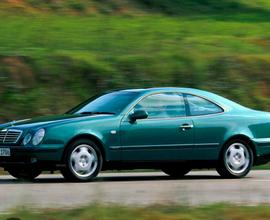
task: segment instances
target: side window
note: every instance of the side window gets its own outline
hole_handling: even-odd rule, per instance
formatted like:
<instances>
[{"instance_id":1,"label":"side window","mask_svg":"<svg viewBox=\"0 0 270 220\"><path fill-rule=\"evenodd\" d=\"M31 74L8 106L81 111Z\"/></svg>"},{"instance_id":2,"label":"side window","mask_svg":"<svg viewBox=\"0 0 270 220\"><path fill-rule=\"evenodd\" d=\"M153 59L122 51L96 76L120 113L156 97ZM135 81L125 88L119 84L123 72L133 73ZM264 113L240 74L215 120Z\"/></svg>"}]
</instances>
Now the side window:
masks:
<instances>
[{"instance_id":1,"label":"side window","mask_svg":"<svg viewBox=\"0 0 270 220\"><path fill-rule=\"evenodd\" d=\"M158 93L160 94L156 94L148 96L139 102L134 108L134 110L142 109L148 112L148 118L170 118L175 117L186 116L185 102L184 101L183 96L177 93Z\"/></svg>"},{"instance_id":2,"label":"side window","mask_svg":"<svg viewBox=\"0 0 270 220\"><path fill-rule=\"evenodd\" d=\"M221 108L217 105L203 98L196 96L188 94L186 94L187 102L188 100L190 114L193 116L199 115L203 115L219 113L223 112L223 109Z\"/></svg>"}]
</instances>

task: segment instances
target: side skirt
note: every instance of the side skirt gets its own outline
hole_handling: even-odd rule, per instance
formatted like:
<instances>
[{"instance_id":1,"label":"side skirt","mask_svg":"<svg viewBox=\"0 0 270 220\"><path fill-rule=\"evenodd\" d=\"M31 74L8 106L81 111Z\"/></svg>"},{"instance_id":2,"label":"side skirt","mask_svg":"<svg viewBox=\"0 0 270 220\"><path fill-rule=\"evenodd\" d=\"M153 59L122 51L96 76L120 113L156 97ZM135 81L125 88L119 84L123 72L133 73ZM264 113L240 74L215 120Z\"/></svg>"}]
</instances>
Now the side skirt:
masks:
<instances>
[{"instance_id":1,"label":"side skirt","mask_svg":"<svg viewBox=\"0 0 270 220\"><path fill-rule=\"evenodd\" d=\"M215 168L217 165L218 161L164 161L156 162L158 161L153 162L139 161L125 162L119 161L115 161L113 162L107 162L103 165L102 170L122 170L143 169L162 169L168 167L189 167L193 169L211 168Z\"/></svg>"}]
</instances>

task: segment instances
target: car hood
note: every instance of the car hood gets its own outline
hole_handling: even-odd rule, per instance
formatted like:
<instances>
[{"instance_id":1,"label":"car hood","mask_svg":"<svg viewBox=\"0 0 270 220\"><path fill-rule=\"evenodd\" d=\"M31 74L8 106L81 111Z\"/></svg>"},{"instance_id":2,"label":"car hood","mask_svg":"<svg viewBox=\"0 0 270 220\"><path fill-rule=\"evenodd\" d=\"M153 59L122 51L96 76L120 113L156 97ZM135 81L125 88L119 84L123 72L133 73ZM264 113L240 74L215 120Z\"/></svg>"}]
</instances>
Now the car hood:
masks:
<instances>
[{"instance_id":1,"label":"car hood","mask_svg":"<svg viewBox=\"0 0 270 220\"><path fill-rule=\"evenodd\" d=\"M114 115L104 115L106 114L100 115L83 115L77 114L73 115L65 114L64 115L60 115L46 116L29 119L27 119L16 121L9 122L5 124L0 124L0 129L10 128L15 129L21 129L23 130L31 128L36 128L59 124L63 123L67 123L75 121L96 119L101 119L105 117L111 117Z\"/></svg>"}]
</instances>

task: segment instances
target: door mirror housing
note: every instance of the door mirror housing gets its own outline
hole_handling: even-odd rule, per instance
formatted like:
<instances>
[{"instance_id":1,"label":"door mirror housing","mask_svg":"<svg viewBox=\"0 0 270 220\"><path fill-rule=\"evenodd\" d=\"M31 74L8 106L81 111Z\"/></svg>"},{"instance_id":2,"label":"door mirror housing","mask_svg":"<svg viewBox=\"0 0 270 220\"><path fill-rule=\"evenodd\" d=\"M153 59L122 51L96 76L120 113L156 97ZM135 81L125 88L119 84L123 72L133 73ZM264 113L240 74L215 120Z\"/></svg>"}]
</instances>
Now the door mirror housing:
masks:
<instances>
[{"instance_id":1,"label":"door mirror housing","mask_svg":"<svg viewBox=\"0 0 270 220\"><path fill-rule=\"evenodd\" d=\"M132 123L133 122L134 122L139 119L146 119L148 117L148 113L144 110L135 110L134 112L129 115L129 117Z\"/></svg>"}]
</instances>

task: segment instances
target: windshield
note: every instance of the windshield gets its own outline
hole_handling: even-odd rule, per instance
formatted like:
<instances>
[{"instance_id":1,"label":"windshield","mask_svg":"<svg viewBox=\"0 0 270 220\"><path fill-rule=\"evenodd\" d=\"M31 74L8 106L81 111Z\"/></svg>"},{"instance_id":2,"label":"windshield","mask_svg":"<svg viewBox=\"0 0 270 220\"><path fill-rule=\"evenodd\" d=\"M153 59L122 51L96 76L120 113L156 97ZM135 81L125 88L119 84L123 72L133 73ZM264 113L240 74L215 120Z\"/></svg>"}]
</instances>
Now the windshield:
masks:
<instances>
[{"instance_id":1,"label":"windshield","mask_svg":"<svg viewBox=\"0 0 270 220\"><path fill-rule=\"evenodd\" d=\"M99 96L95 96L82 103L69 111L65 114L117 114L121 113L127 105L131 103L138 96L138 92L124 91L117 91L119 92L114 92L106 94L103 94Z\"/></svg>"}]
</instances>

